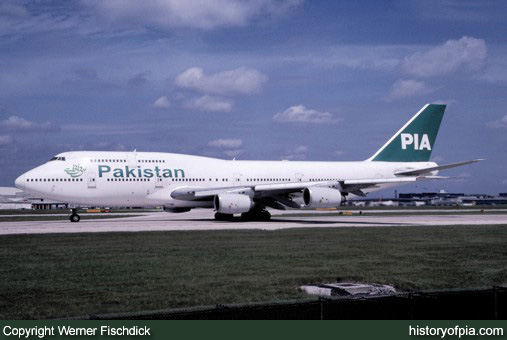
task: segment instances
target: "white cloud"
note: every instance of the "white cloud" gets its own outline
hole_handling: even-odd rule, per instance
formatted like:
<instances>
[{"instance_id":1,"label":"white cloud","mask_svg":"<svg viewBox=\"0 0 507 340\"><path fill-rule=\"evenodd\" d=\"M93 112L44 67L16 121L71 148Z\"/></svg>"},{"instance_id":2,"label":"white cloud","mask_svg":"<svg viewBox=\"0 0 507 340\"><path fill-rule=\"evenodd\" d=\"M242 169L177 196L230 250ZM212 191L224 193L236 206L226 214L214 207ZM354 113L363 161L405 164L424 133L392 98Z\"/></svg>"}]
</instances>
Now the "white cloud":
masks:
<instances>
[{"instance_id":1,"label":"white cloud","mask_svg":"<svg viewBox=\"0 0 507 340\"><path fill-rule=\"evenodd\" d=\"M162 109L167 109L169 108L171 104L169 100L166 96L163 96L159 98L153 103L153 107L155 108Z\"/></svg>"},{"instance_id":2,"label":"white cloud","mask_svg":"<svg viewBox=\"0 0 507 340\"><path fill-rule=\"evenodd\" d=\"M233 101L213 96L205 95L200 97L192 99L185 104L186 107L192 109L196 109L204 111L225 112L230 112L233 106Z\"/></svg>"},{"instance_id":3,"label":"white cloud","mask_svg":"<svg viewBox=\"0 0 507 340\"><path fill-rule=\"evenodd\" d=\"M226 95L251 94L261 92L263 84L267 81L268 77L262 73L254 69L242 67L233 70L229 70L210 75L206 75L201 67L192 67L183 72L176 77L175 82L176 86L181 88L193 90L204 93Z\"/></svg>"},{"instance_id":4,"label":"white cloud","mask_svg":"<svg viewBox=\"0 0 507 340\"><path fill-rule=\"evenodd\" d=\"M505 57L505 51L494 51L488 59L487 65L483 72L475 76L476 79L485 81L494 84L502 85L503 86L507 84L507 61Z\"/></svg>"},{"instance_id":5,"label":"white cloud","mask_svg":"<svg viewBox=\"0 0 507 340\"><path fill-rule=\"evenodd\" d=\"M5 146L6 146L12 143L13 139L10 135L0 135L0 147Z\"/></svg>"},{"instance_id":6,"label":"white cloud","mask_svg":"<svg viewBox=\"0 0 507 340\"><path fill-rule=\"evenodd\" d=\"M340 120L334 118L330 113L326 112L320 112L313 109L309 109L302 105L296 105L290 107L286 110L282 112L276 113L273 117L273 121L284 122L309 123L314 123L318 124L336 122Z\"/></svg>"},{"instance_id":7,"label":"white cloud","mask_svg":"<svg viewBox=\"0 0 507 340\"><path fill-rule=\"evenodd\" d=\"M286 160L302 160L306 159L306 154L308 150L307 146L302 145L300 146L293 148L295 149L289 150L286 154L281 157L281 159Z\"/></svg>"},{"instance_id":8,"label":"white cloud","mask_svg":"<svg viewBox=\"0 0 507 340\"><path fill-rule=\"evenodd\" d=\"M183 28L194 28L206 30L222 27L232 27L243 26L255 19L282 15L302 4L303 0L216 0L212 1L204 0L153 0L149 1L127 0L82 0L82 2L97 12L104 18L113 23L119 24L153 26L164 29Z\"/></svg>"},{"instance_id":9,"label":"white cloud","mask_svg":"<svg viewBox=\"0 0 507 340\"><path fill-rule=\"evenodd\" d=\"M388 95L384 99L387 101L391 101L407 97L423 95L428 94L435 90L426 85L423 81L419 81L411 79L405 80L397 80L393 85Z\"/></svg>"},{"instance_id":10,"label":"white cloud","mask_svg":"<svg viewBox=\"0 0 507 340\"><path fill-rule=\"evenodd\" d=\"M23 118L16 116L11 116L8 118L0 122L0 129L2 130L20 132L41 132L56 131L60 129L49 122L40 123L29 121Z\"/></svg>"},{"instance_id":11,"label":"white cloud","mask_svg":"<svg viewBox=\"0 0 507 340\"><path fill-rule=\"evenodd\" d=\"M210 146L220 148L239 148L243 143L244 142L240 139L218 139L208 142L208 146Z\"/></svg>"},{"instance_id":12,"label":"white cloud","mask_svg":"<svg viewBox=\"0 0 507 340\"><path fill-rule=\"evenodd\" d=\"M498 120L489 122L487 124L488 127L493 128L507 128L507 115L505 115L505 116Z\"/></svg>"},{"instance_id":13,"label":"white cloud","mask_svg":"<svg viewBox=\"0 0 507 340\"><path fill-rule=\"evenodd\" d=\"M471 72L479 70L484 66L487 55L487 48L484 40L471 37L464 36L458 40L449 40L442 45L431 49L423 53L418 52L406 57L401 64L401 70L407 74L422 77L427 77L444 75L463 70Z\"/></svg>"}]
</instances>

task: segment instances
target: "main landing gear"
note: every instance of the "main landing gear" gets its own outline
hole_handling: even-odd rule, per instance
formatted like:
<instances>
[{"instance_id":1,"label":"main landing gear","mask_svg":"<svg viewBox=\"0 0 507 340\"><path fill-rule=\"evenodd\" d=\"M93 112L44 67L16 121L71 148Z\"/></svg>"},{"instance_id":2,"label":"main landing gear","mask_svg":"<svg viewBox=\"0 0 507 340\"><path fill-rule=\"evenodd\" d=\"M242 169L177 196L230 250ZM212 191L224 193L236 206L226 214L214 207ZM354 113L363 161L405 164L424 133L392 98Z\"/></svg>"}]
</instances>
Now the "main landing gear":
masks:
<instances>
[{"instance_id":1,"label":"main landing gear","mask_svg":"<svg viewBox=\"0 0 507 340\"><path fill-rule=\"evenodd\" d=\"M253 209L249 211L241 214L241 220L244 221L269 221L271 217L271 215L267 210L263 209ZM232 214L217 213L219 212L215 213L215 220L220 221L233 221L234 219L234 215Z\"/></svg>"},{"instance_id":2,"label":"main landing gear","mask_svg":"<svg viewBox=\"0 0 507 340\"><path fill-rule=\"evenodd\" d=\"M234 217L233 214L228 214L218 213L219 212L215 213L215 220L220 221L232 221Z\"/></svg>"},{"instance_id":3,"label":"main landing gear","mask_svg":"<svg viewBox=\"0 0 507 340\"><path fill-rule=\"evenodd\" d=\"M241 219L247 221L269 221L271 217L271 215L267 210L263 209L261 210L253 209L248 212L241 214Z\"/></svg>"},{"instance_id":4,"label":"main landing gear","mask_svg":"<svg viewBox=\"0 0 507 340\"><path fill-rule=\"evenodd\" d=\"M71 215L69 216L69 220L72 222L78 222L80 221L80 217L77 213L77 209L71 209Z\"/></svg>"}]
</instances>

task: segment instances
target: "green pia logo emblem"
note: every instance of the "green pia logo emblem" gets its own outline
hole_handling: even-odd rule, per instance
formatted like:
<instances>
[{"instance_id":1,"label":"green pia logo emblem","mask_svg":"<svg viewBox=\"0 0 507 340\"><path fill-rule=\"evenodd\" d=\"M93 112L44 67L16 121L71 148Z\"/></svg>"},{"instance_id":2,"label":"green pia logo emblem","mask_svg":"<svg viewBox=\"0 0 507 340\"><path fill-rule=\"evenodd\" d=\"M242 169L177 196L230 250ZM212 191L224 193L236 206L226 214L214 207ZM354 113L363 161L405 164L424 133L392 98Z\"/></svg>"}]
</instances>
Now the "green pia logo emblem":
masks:
<instances>
[{"instance_id":1,"label":"green pia logo emblem","mask_svg":"<svg viewBox=\"0 0 507 340\"><path fill-rule=\"evenodd\" d=\"M73 165L72 169L68 168L67 167L64 171L73 178L79 177L83 174L86 169L84 168L80 165Z\"/></svg>"},{"instance_id":2,"label":"green pia logo emblem","mask_svg":"<svg viewBox=\"0 0 507 340\"><path fill-rule=\"evenodd\" d=\"M401 145L403 150L407 149L408 145L413 145L414 149L417 150L423 150L425 149L431 151L431 146L429 140L429 138L427 134L423 134L421 138L420 138L419 134L401 133Z\"/></svg>"}]
</instances>

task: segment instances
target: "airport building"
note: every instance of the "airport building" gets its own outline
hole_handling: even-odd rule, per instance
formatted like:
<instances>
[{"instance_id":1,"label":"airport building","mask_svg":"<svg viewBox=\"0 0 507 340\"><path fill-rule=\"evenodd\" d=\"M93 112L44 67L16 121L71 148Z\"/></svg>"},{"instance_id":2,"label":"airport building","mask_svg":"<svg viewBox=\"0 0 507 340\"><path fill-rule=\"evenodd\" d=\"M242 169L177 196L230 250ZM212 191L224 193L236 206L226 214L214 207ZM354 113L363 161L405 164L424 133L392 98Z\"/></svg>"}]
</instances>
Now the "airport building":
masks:
<instances>
[{"instance_id":1,"label":"airport building","mask_svg":"<svg viewBox=\"0 0 507 340\"><path fill-rule=\"evenodd\" d=\"M395 194L395 198L360 199L347 201L347 205L356 206L464 206L507 205L507 193L501 193L497 196L481 194L450 193L443 191L437 192L405 193Z\"/></svg>"},{"instance_id":2,"label":"airport building","mask_svg":"<svg viewBox=\"0 0 507 340\"><path fill-rule=\"evenodd\" d=\"M498 205L507 204L507 196L502 197L502 193L497 196L482 194L449 193L444 191L439 192L415 193L400 193L398 198L400 203L415 201L424 202L424 205L439 206L465 206L488 205Z\"/></svg>"},{"instance_id":3,"label":"airport building","mask_svg":"<svg viewBox=\"0 0 507 340\"><path fill-rule=\"evenodd\" d=\"M0 187L0 209L61 209L68 208L68 203L61 202L57 202L38 197L35 197L16 188L12 187Z\"/></svg>"}]
</instances>

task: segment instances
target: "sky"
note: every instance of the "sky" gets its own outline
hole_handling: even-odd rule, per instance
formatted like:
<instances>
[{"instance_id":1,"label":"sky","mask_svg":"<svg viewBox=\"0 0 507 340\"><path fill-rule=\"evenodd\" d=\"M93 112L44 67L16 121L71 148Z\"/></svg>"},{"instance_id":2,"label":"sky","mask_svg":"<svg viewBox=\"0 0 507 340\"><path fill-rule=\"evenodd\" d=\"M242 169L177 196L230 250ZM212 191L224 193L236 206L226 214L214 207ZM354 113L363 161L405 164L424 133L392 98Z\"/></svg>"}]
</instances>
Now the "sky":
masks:
<instances>
[{"instance_id":1,"label":"sky","mask_svg":"<svg viewBox=\"0 0 507 340\"><path fill-rule=\"evenodd\" d=\"M48 1L0 0L0 186L13 186L16 177L61 152L76 150L158 151L200 155L225 159L350 161L367 159L426 103L446 103L447 108L431 159L442 164L480 158L486 161L444 172L453 179L419 183L399 188L400 192L445 190L455 192L496 194L507 191L507 24L507 2L494 0L305 1L301 0L100 0Z\"/></svg>"}]
</instances>

